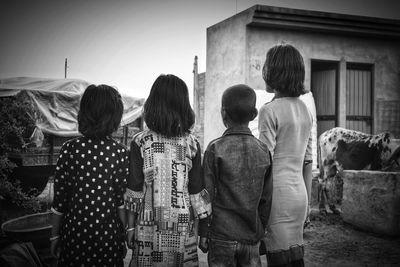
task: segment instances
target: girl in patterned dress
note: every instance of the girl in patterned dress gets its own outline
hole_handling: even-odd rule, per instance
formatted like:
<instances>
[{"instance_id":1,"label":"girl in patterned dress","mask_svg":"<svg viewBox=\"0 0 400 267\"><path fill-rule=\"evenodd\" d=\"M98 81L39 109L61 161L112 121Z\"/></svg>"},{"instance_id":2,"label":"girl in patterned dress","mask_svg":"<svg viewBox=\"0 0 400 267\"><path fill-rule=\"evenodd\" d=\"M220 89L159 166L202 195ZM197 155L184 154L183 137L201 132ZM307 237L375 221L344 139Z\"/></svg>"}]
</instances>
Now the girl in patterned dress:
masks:
<instances>
[{"instance_id":1,"label":"girl in patterned dress","mask_svg":"<svg viewBox=\"0 0 400 267\"><path fill-rule=\"evenodd\" d=\"M161 75L156 80L153 85L149 96L144 106L144 120L149 128L134 136L130 149L130 173L128 181L126 208L128 212L128 246L133 249L131 266L198 266L197 245L197 234L195 234L194 221L196 217L206 220L207 215L211 213L211 206L208 200L208 195L204 188L201 175L201 156L200 145L190 130L194 123L194 113L190 106L187 87L181 79L173 75Z\"/></svg>"},{"instance_id":2,"label":"girl in patterned dress","mask_svg":"<svg viewBox=\"0 0 400 267\"><path fill-rule=\"evenodd\" d=\"M83 136L67 141L63 146L57 163L54 184L54 194L52 222L51 253L59 257L58 266L123 266L124 250L125 246L123 229L126 223L123 195L125 191L125 183L128 173L128 152L124 146L113 140L110 136L119 126L123 110L123 105L120 94L113 88L106 85L90 85L85 91L82 97L78 117L79 130Z\"/></svg>"}]
</instances>

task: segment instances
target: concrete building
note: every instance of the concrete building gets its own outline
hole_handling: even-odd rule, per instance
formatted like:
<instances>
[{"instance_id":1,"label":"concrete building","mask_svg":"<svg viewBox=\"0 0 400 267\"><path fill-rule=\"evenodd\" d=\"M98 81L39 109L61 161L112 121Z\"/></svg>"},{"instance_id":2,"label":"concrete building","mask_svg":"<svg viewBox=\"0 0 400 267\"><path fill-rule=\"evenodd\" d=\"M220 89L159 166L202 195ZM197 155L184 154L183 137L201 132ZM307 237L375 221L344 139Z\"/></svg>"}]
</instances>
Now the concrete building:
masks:
<instances>
[{"instance_id":1,"label":"concrete building","mask_svg":"<svg viewBox=\"0 0 400 267\"><path fill-rule=\"evenodd\" d=\"M204 143L204 104L205 82L205 72L201 73L198 73L198 59L195 55L193 70L194 79L193 82L193 94L194 92L193 101L193 108L196 115L195 127L193 132L198 138L201 147L204 152L204 148L205 150Z\"/></svg>"},{"instance_id":2,"label":"concrete building","mask_svg":"<svg viewBox=\"0 0 400 267\"><path fill-rule=\"evenodd\" d=\"M400 20L386 19L321 12L266 6L257 5L212 26L207 29L207 53L206 74L197 74L197 63L195 63L195 110L200 121L204 115L204 120L196 123L204 128L204 144L221 135L225 129L220 118L220 101L222 93L227 87L239 83L246 83L257 91L258 105L268 102L273 97L265 92L265 85L261 73L267 50L276 44L289 43L296 47L304 57L306 72L305 87L312 92L315 100L318 129L318 135L327 129L338 126L370 133L377 133L390 130L398 139L400 135ZM205 80L205 87L200 85Z\"/></svg>"}]
</instances>

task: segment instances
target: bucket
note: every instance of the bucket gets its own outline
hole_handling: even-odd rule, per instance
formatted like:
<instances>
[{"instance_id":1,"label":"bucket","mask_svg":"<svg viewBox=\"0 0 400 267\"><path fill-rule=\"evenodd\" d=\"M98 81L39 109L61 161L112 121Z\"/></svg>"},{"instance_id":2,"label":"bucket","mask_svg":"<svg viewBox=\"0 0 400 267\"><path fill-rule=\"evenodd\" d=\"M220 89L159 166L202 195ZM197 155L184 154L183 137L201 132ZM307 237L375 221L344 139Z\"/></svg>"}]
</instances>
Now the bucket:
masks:
<instances>
[{"instance_id":1,"label":"bucket","mask_svg":"<svg viewBox=\"0 0 400 267\"><path fill-rule=\"evenodd\" d=\"M6 234L7 237L23 242L32 242L36 248L50 248L50 243L49 239L51 235L52 224L51 226L50 221L51 212L46 212L44 213L39 213L35 214L27 215L6 221L1 226L2 231Z\"/></svg>"}]
</instances>

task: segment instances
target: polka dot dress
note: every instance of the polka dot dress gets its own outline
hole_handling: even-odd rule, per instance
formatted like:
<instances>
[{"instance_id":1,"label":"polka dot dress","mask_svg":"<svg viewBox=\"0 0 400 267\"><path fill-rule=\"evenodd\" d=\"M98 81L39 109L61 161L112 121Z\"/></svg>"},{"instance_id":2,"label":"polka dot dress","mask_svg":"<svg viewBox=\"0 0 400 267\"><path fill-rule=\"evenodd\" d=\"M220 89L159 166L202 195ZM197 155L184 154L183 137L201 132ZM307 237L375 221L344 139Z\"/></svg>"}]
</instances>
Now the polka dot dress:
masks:
<instances>
[{"instance_id":1,"label":"polka dot dress","mask_svg":"<svg viewBox=\"0 0 400 267\"><path fill-rule=\"evenodd\" d=\"M85 137L69 140L63 147L58 160L55 174L53 212L63 216L60 233L61 255L57 266L123 266L123 247L122 226L116 210L124 204L123 196L125 189L125 183L128 172L128 153L125 147L110 138L98 139L89 139Z\"/></svg>"}]
</instances>

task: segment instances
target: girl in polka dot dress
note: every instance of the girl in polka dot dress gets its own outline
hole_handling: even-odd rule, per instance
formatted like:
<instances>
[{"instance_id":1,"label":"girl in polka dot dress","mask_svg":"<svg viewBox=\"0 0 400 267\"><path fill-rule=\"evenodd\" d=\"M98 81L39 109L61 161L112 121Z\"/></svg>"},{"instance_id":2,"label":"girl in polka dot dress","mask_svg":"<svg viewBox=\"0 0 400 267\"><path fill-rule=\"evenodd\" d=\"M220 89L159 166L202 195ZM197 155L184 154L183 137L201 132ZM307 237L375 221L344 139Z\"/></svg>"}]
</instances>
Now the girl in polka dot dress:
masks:
<instances>
[{"instance_id":1,"label":"girl in polka dot dress","mask_svg":"<svg viewBox=\"0 0 400 267\"><path fill-rule=\"evenodd\" d=\"M110 136L118 127L122 118L123 106L120 94L113 88L106 85L90 85L85 91L82 97L78 117L79 130L83 136L67 141L63 146L57 163L54 184L54 199L52 207L52 225L51 250L53 254L59 257L58 266L123 266L124 250L124 230L126 221L123 195L125 191L125 184L128 173L128 152L124 146L113 140Z\"/></svg>"},{"instance_id":2,"label":"girl in polka dot dress","mask_svg":"<svg viewBox=\"0 0 400 267\"><path fill-rule=\"evenodd\" d=\"M211 213L211 206L207 199L208 195L204 188L201 175L201 153L199 143L190 130L194 123L194 115L189 102L187 86L181 79L173 75L161 75L156 80L153 85L149 96L144 106L144 119L149 129L143 131L134 136L131 146L130 155L130 172L128 182L126 206L128 210L128 246L133 248L131 266L198 266L197 243L197 237L195 233L194 222L195 217L206 220L207 215Z\"/></svg>"}]
</instances>

